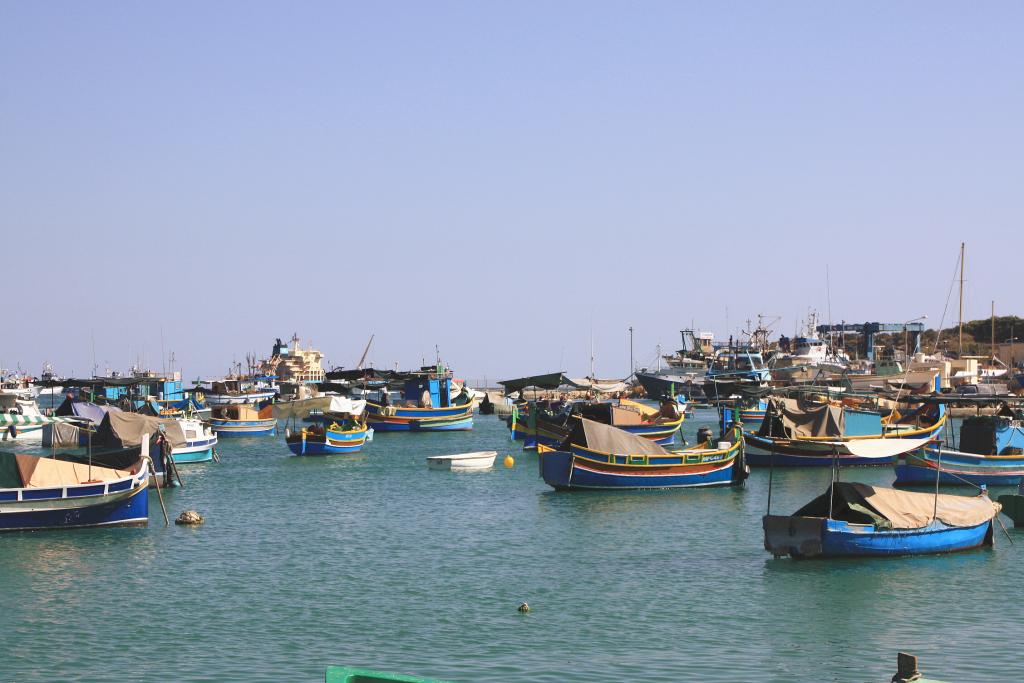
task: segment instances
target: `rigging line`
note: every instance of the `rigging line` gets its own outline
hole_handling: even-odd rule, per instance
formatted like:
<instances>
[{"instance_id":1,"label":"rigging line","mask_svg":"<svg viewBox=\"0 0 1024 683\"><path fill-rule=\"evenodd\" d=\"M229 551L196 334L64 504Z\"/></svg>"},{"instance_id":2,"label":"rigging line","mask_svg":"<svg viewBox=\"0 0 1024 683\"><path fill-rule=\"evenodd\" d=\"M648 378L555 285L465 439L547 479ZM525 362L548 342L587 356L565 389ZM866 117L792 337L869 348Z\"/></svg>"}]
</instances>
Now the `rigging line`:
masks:
<instances>
[{"instance_id":1,"label":"rigging line","mask_svg":"<svg viewBox=\"0 0 1024 683\"><path fill-rule=\"evenodd\" d=\"M937 347L945 317L951 295L952 289L956 281L956 270L955 268L953 282L951 282L950 288L947 299L942 318L938 327L932 353L934 354ZM911 364L905 357L906 368L895 399L896 403L898 404L900 396L909 376ZM957 264L958 269L960 266L961 259L958 255ZM906 323L904 326L904 332L906 332Z\"/></svg>"}]
</instances>

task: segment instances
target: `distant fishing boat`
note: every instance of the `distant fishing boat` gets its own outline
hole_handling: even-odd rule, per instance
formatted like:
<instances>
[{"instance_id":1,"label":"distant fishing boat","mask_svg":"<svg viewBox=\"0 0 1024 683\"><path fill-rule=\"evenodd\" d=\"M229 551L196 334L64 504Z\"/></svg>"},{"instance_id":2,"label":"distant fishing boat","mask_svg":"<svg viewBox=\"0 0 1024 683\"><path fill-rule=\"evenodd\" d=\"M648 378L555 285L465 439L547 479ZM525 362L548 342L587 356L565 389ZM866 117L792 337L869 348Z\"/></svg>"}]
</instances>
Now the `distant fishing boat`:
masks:
<instances>
[{"instance_id":1,"label":"distant fishing boat","mask_svg":"<svg viewBox=\"0 0 1024 683\"><path fill-rule=\"evenodd\" d=\"M251 405L235 404L221 404L212 408L210 420L210 424L214 432L219 436L241 437L256 436L272 436L276 434L277 422L273 415L273 409L270 404L260 408Z\"/></svg>"},{"instance_id":2,"label":"distant fishing boat","mask_svg":"<svg viewBox=\"0 0 1024 683\"><path fill-rule=\"evenodd\" d=\"M940 485L1017 486L1024 480L1024 425L1016 413L1007 409L1004 414L996 416L979 416L966 418L960 426L959 449L946 448L939 443L931 443L921 448L902 455L896 467L896 485L935 484L937 476Z\"/></svg>"},{"instance_id":3,"label":"distant fishing boat","mask_svg":"<svg viewBox=\"0 0 1024 683\"><path fill-rule=\"evenodd\" d=\"M211 407L229 405L257 404L273 399L277 392L274 388L264 384L274 378L266 377L257 378L227 378L212 382L209 390L197 389L198 397Z\"/></svg>"},{"instance_id":4,"label":"distant fishing boat","mask_svg":"<svg viewBox=\"0 0 1024 683\"><path fill-rule=\"evenodd\" d=\"M545 482L557 490L689 488L716 486L741 485L747 477L747 469L743 461L743 440L739 430L715 446L705 442L681 451L670 451L647 439L591 420L582 419L558 450L542 445L538 449L540 473Z\"/></svg>"},{"instance_id":5,"label":"distant fishing boat","mask_svg":"<svg viewBox=\"0 0 1024 683\"><path fill-rule=\"evenodd\" d=\"M14 374L7 374L0 378L0 395L14 396L18 398L29 400L34 400L39 393L40 387L34 385L31 377L25 373L16 373ZM4 372L0 369L0 373Z\"/></svg>"},{"instance_id":6,"label":"distant fishing boat","mask_svg":"<svg viewBox=\"0 0 1024 683\"><path fill-rule=\"evenodd\" d=\"M429 469L457 471L484 470L491 468L497 455L497 451L483 451L477 452L448 455L427 456L426 461Z\"/></svg>"},{"instance_id":7,"label":"distant fishing boat","mask_svg":"<svg viewBox=\"0 0 1024 683\"><path fill-rule=\"evenodd\" d=\"M729 347L716 351L707 370L703 387L704 394L710 401L715 402L737 395L745 390L754 389L766 386L771 380L770 370L765 364L761 352L751 347Z\"/></svg>"},{"instance_id":8,"label":"distant fishing boat","mask_svg":"<svg viewBox=\"0 0 1024 683\"><path fill-rule=\"evenodd\" d=\"M699 370L687 374L674 370L668 370L660 372L649 372L639 371L635 373L636 380L643 388L647 398L654 400L684 396L689 401L704 398L703 384L705 371L702 364Z\"/></svg>"},{"instance_id":9,"label":"distant fishing boat","mask_svg":"<svg viewBox=\"0 0 1024 683\"><path fill-rule=\"evenodd\" d=\"M1002 507L991 501L984 492L976 497L914 492L847 482L833 482L829 489L791 515L764 515L763 522L765 549L776 557L788 555L797 558L821 557L913 555L943 553L970 549L993 544L994 519Z\"/></svg>"},{"instance_id":10,"label":"distant fishing boat","mask_svg":"<svg viewBox=\"0 0 1024 683\"><path fill-rule=\"evenodd\" d=\"M405 431L460 431L473 429L474 399L465 389L453 397L451 377L446 373L431 370L405 374L401 401L392 402L387 384L380 389L376 401L368 400L366 404L367 423L377 432Z\"/></svg>"},{"instance_id":11,"label":"distant fishing boat","mask_svg":"<svg viewBox=\"0 0 1024 683\"><path fill-rule=\"evenodd\" d=\"M0 453L0 472L4 473L0 479L0 531L55 529L107 526L145 526L148 522L148 496L149 468L147 459L139 459L131 470L116 470L93 465L74 463L35 455Z\"/></svg>"},{"instance_id":12,"label":"distant fishing boat","mask_svg":"<svg viewBox=\"0 0 1024 683\"><path fill-rule=\"evenodd\" d=\"M786 398L772 398L760 428L743 432L748 446L748 461L751 466L782 467L873 465L893 464L897 456L913 450L938 437L945 425L946 417L944 406L938 405L936 415L924 409L901 417L898 421L884 421L878 412L856 410L829 402L820 403Z\"/></svg>"}]
</instances>

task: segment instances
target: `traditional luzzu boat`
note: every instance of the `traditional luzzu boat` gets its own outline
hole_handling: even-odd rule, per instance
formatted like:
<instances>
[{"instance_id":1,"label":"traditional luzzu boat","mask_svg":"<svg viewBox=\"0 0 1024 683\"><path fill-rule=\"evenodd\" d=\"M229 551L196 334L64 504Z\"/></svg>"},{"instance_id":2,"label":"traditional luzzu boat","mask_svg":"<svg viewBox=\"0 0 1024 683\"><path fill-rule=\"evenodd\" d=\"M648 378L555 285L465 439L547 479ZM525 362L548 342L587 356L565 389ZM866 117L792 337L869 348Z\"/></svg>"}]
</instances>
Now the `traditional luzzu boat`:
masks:
<instances>
[{"instance_id":1,"label":"traditional luzzu boat","mask_svg":"<svg viewBox=\"0 0 1024 683\"><path fill-rule=\"evenodd\" d=\"M276 403L273 408L274 418L285 421L286 444L294 455L323 455L356 453L361 450L366 441L371 440L373 432L365 423L365 400L355 400L340 396L321 396ZM296 428L300 421L309 417L314 410L317 414L317 421L315 425Z\"/></svg>"},{"instance_id":2,"label":"traditional luzzu boat","mask_svg":"<svg viewBox=\"0 0 1024 683\"><path fill-rule=\"evenodd\" d=\"M277 421L273 416L272 404L261 407L249 405L231 404L229 405L219 405L212 408L210 422L213 431L219 436L233 437L272 436L276 434L277 426Z\"/></svg>"},{"instance_id":3,"label":"traditional luzzu boat","mask_svg":"<svg viewBox=\"0 0 1024 683\"><path fill-rule=\"evenodd\" d=\"M626 399L622 399L615 402L590 402L536 401L525 404L524 414L517 408L507 421L513 440L523 440L525 450L536 449L539 444L551 447L560 446L581 418L607 424L633 434L643 437L663 446L673 445L680 427L685 419L686 406L683 397L663 401L659 408Z\"/></svg>"},{"instance_id":4,"label":"traditional luzzu boat","mask_svg":"<svg viewBox=\"0 0 1024 683\"><path fill-rule=\"evenodd\" d=\"M295 432L287 432L286 437L286 443L293 454L302 456L311 455L349 454L360 451L367 439L368 428L365 423L356 421L347 421L340 424L335 422L327 426L318 424L308 427L304 427Z\"/></svg>"},{"instance_id":5,"label":"traditional luzzu boat","mask_svg":"<svg viewBox=\"0 0 1024 683\"><path fill-rule=\"evenodd\" d=\"M747 445L748 461L751 466L786 467L873 465L893 464L899 455L913 450L938 437L945 425L946 417L944 406L938 405L933 412L923 409L901 417L898 421L882 418L880 413L853 409L829 402L819 403L787 398L771 398L764 420L756 431L743 430Z\"/></svg>"},{"instance_id":6,"label":"traditional luzzu boat","mask_svg":"<svg viewBox=\"0 0 1024 683\"><path fill-rule=\"evenodd\" d=\"M401 401L393 403L386 386L380 390L376 401L367 400L366 407L367 422L376 432L410 431L464 431L473 429L474 398L465 389L452 397L452 381L448 373L440 369L408 374L403 385Z\"/></svg>"},{"instance_id":7,"label":"traditional luzzu boat","mask_svg":"<svg viewBox=\"0 0 1024 683\"><path fill-rule=\"evenodd\" d=\"M834 481L829 489L791 515L764 515L763 522L765 549L776 557L790 556L795 558L865 556L892 556L945 553L993 544L994 520L1001 508L1000 504L990 500L985 493L972 497L906 491L855 483Z\"/></svg>"},{"instance_id":8,"label":"traditional luzzu boat","mask_svg":"<svg viewBox=\"0 0 1024 683\"><path fill-rule=\"evenodd\" d=\"M1019 486L1024 479L1024 425L1019 414L1005 407L1001 415L993 416L979 416L966 418L961 425L958 448L946 448L940 443L930 443L921 448L901 455L897 464L895 485L934 485L937 479L940 485Z\"/></svg>"},{"instance_id":9,"label":"traditional luzzu boat","mask_svg":"<svg viewBox=\"0 0 1024 683\"><path fill-rule=\"evenodd\" d=\"M148 522L148 506L149 460L141 457L129 470L116 470L94 465L69 462L40 456L0 452L0 531L54 529L108 526L145 526Z\"/></svg>"},{"instance_id":10,"label":"traditional luzzu boat","mask_svg":"<svg viewBox=\"0 0 1024 683\"><path fill-rule=\"evenodd\" d=\"M612 490L686 488L743 485L748 471L744 462L742 433L736 429L718 444L703 443L682 451L670 451L648 439L590 420L582 419L558 450L542 445L538 447L540 473L545 482L557 490Z\"/></svg>"}]
</instances>

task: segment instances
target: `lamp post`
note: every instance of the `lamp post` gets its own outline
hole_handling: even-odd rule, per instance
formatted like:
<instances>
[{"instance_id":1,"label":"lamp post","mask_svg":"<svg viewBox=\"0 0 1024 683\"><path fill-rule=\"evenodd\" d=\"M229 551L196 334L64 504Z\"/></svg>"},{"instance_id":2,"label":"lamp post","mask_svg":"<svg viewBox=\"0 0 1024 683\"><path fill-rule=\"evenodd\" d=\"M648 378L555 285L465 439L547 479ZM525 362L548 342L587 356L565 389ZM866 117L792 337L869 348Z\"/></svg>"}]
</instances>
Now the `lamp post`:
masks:
<instances>
[{"instance_id":1,"label":"lamp post","mask_svg":"<svg viewBox=\"0 0 1024 683\"><path fill-rule=\"evenodd\" d=\"M633 326L629 326L630 342L630 376L631 378L635 370L634 356L633 349Z\"/></svg>"}]
</instances>

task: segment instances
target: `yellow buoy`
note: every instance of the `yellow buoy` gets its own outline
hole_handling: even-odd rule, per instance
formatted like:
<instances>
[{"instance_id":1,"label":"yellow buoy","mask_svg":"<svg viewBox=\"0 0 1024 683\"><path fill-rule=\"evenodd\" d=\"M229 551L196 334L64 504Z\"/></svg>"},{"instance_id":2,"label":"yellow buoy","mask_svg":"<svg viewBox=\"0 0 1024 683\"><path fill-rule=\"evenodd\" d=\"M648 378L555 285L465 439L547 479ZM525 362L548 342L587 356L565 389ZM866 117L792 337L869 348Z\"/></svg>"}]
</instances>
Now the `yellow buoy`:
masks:
<instances>
[{"instance_id":1,"label":"yellow buoy","mask_svg":"<svg viewBox=\"0 0 1024 683\"><path fill-rule=\"evenodd\" d=\"M515 462L513 457L510 454L505 456L503 463L506 468L512 468Z\"/></svg>"}]
</instances>

